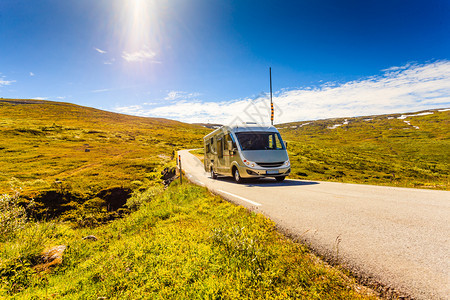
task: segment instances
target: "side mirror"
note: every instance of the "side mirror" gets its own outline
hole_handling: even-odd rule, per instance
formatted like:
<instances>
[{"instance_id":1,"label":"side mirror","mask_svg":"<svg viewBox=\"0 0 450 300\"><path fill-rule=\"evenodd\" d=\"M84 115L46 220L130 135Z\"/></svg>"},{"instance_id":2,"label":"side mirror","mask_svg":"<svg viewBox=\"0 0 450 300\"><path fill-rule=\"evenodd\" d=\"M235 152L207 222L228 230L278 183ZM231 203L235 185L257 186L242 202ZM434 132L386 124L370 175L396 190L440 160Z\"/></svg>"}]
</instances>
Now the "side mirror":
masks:
<instances>
[{"instance_id":1,"label":"side mirror","mask_svg":"<svg viewBox=\"0 0 450 300\"><path fill-rule=\"evenodd\" d=\"M288 144L285 140L284 144L285 142L285 148L287 149Z\"/></svg>"}]
</instances>

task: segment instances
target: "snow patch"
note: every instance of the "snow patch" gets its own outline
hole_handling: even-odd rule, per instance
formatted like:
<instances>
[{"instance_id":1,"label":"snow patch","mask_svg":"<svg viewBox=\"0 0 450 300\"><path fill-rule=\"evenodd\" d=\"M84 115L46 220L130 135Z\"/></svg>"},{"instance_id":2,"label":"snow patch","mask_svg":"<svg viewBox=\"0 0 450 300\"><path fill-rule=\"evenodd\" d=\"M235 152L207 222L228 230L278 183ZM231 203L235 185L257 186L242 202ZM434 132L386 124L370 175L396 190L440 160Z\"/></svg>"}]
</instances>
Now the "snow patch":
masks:
<instances>
[{"instance_id":1,"label":"snow patch","mask_svg":"<svg viewBox=\"0 0 450 300\"><path fill-rule=\"evenodd\" d=\"M398 119L400 120L405 119L409 117L422 116L426 115L430 115L434 113L432 112L423 112L425 113L420 113L412 115L403 115L397 118Z\"/></svg>"},{"instance_id":2,"label":"snow patch","mask_svg":"<svg viewBox=\"0 0 450 300\"><path fill-rule=\"evenodd\" d=\"M339 127L340 126L342 126L342 124L335 124L335 125L327 127L329 129L335 129Z\"/></svg>"},{"instance_id":3,"label":"snow patch","mask_svg":"<svg viewBox=\"0 0 450 300\"><path fill-rule=\"evenodd\" d=\"M404 120L403 122L409 125L410 126L411 126L416 129L421 129L417 126L413 125L411 125L410 121L408 121Z\"/></svg>"},{"instance_id":4,"label":"snow patch","mask_svg":"<svg viewBox=\"0 0 450 300\"><path fill-rule=\"evenodd\" d=\"M349 124L348 120L346 118L345 121L341 124L336 124L332 126L326 127L329 129L335 129L340 126ZM306 125L305 123L304 125Z\"/></svg>"}]
</instances>

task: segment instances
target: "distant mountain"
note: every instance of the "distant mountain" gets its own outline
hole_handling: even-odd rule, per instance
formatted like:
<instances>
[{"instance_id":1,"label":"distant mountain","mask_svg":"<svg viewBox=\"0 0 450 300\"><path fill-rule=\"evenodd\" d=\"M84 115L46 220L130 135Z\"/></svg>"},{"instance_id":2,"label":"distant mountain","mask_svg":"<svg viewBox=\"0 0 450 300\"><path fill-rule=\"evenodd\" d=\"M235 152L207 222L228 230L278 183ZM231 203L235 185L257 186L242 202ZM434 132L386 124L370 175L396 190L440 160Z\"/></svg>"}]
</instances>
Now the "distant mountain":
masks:
<instances>
[{"instance_id":1,"label":"distant mountain","mask_svg":"<svg viewBox=\"0 0 450 300\"><path fill-rule=\"evenodd\" d=\"M450 108L442 108L440 109L434 109L426 110L415 112L410 113L375 115L357 117L339 118L333 118L325 119L310 121L303 121L284 123L275 126L279 129L285 129L292 128L290 129L300 128L304 126L312 125L325 124L334 124L327 127L329 129L335 129L343 125L347 125L351 122L356 123L362 121L369 122L375 120L373 119L379 120L384 119L391 120L395 119L404 120L407 118L428 115L435 113L445 112L450 111ZM405 123L407 124L410 122L406 120Z\"/></svg>"}]
</instances>

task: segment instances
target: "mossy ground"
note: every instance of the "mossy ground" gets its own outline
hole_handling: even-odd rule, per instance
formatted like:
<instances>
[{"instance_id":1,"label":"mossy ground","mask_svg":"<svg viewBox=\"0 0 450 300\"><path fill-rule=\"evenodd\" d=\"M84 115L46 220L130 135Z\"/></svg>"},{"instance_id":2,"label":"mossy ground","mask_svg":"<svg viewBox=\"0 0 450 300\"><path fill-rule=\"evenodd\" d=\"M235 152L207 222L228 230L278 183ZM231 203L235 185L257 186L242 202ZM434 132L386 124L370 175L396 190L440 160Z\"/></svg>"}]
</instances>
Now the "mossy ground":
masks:
<instances>
[{"instance_id":1,"label":"mossy ground","mask_svg":"<svg viewBox=\"0 0 450 300\"><path fill-rule=\"evenodd\" d=\"M142 118L113 113L66 103L30 100L0 99L0 193L10 192L12 188L22 187L22 194L34 196L37 192L60 189L61 184L77 193L85 194L94 194L103 189L120 186L133 188L153 182L158 178L159 172L165 164L170 164L173 152L185 147L201 147L203 137L209 130L202 127L164 119Z\"/></svg>"},{"instance_id":2,"label":"mossy ground","mask_svg":"<svg viewBox=\"0 0 450 300\"><path fill-rule=\"evenodd\" d=\"M160 182L161 171L166 167L175 165L174 155L177 150L187 147L201 147L202 138L209 130L202 127L164 119L134 117L66 103L32 100L10 99L0 99L0 193L14 194L20 191L20 202L27 210L29 216L37 220L57 218L75 223L79 226L94 226L118 217L126 213L126 207L122 207L133 191L146 188Z\"/></svg>"},{"instance_id":3,"label":"mossy ground","mask_svg":"<svg viewBox=\"0 0 450 300\"><path fill-rule=\"evenodd\" d=\"M280 131L283 137L288 143L288 151L291 161L292 169L291 178L345 182L420 188L427 188L449 190L450 184L450 111L441 111L435 110L430 114L418 115L399 119L400 114L366 117L333 119L309 122L302 122L279 125ZM334 125L341 125L332 129Z\"/></svg>"}]
</instances>

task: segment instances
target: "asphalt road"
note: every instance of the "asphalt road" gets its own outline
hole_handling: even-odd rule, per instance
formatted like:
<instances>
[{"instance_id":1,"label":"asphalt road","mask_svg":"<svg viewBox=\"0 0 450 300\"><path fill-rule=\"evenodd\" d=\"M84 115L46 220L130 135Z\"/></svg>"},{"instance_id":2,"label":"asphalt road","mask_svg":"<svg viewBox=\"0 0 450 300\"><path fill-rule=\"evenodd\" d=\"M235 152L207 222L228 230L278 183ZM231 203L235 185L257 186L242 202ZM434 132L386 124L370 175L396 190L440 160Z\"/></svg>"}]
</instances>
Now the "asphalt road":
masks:
<instances>
[{"instance_id":1,"label":"asphalt road","mask_svg":"<svg viewBox=\"0 0 450 300\"><path fill-rule=\"evenodd\" d=\"M235 203L261 213L273 220L280 228L304 242L317 253L329 260L337 262L369 282L383 284L385 288L390 289L417 299L450 299L450 243L449 239L450 227L450 191L439 191L312 181L289 180L279 183L272 179L266 179L239 184L234 183L231 178L220 178L214 181L203 169L203 164L194 156L185 150L180 152L183 169L191 181L208 188L212 191Z\"/></svg>"}]
</instances>

